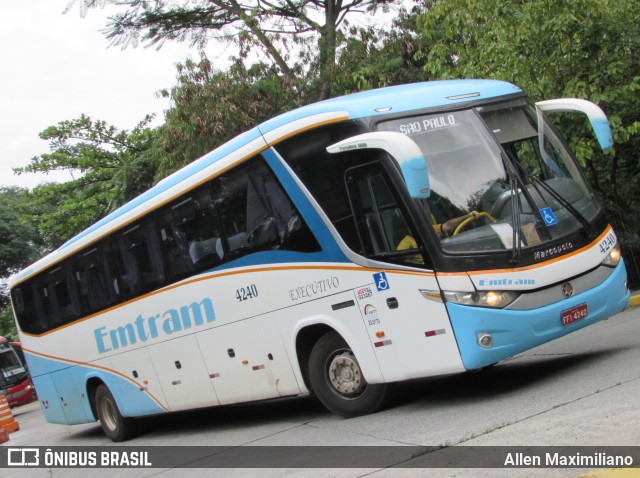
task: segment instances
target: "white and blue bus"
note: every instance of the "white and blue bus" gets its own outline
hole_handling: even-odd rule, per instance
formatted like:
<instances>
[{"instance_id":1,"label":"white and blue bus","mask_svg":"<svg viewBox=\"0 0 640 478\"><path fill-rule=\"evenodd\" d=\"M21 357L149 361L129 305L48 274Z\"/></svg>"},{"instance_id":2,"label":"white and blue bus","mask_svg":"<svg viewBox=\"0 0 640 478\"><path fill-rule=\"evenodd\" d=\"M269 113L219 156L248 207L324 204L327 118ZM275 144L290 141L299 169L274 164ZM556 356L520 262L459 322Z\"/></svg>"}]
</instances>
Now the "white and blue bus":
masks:
<instances>
[{"instance_id":1,"label":"white and blue bus","mask_svg":"<svg viewBox=\"0 0 640 478\"><path fill-rule=\"evenodd\" d=\"M118 442L135 434L136 418L168 412L313 393L332 412L347 417L371 413L382 407L391 383L482 368L621 312L630 302L618 240L570 150L546 117L550 111L574 111L586 114L603 149L613 146L607 118L595 104L575 98L531 103L518 87L501 81L463 80L413 84L363 92L310 105L273 118L189 164L12 278L11 296L21 340L44 414L49 422L75 424L99 420L107 436Z\"/></svg>"}]
</instances>

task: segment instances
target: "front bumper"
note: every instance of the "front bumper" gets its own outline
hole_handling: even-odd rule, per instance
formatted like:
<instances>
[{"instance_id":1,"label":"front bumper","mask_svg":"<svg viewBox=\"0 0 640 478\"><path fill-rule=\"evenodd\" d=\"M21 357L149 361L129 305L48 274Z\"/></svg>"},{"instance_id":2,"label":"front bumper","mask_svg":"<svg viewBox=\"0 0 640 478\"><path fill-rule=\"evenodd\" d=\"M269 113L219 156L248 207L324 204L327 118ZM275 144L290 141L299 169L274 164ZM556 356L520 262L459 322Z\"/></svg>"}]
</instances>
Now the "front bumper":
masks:
<instances>
[{"instance_id":1,"label":"front bumper","mask_svg":"<svg viewBox=\"0 0 640 478\"><path fill-rule=\"evenodd\" d=\"M627 278L623 260L605 281L591 289L569 298L545 306L527 310L496 309L473 307L447 303L447 307L464 366L469 370L485 367L537 346L568 334L623 311L629 305L630 293L627 286ZM587 317L567 325L562 325L561 316L562 312L582 304L587 304L589 313ZM493 338L492 345L486 349L478 344L478 336L488 334Z\"/></svg>"}]
</instances>

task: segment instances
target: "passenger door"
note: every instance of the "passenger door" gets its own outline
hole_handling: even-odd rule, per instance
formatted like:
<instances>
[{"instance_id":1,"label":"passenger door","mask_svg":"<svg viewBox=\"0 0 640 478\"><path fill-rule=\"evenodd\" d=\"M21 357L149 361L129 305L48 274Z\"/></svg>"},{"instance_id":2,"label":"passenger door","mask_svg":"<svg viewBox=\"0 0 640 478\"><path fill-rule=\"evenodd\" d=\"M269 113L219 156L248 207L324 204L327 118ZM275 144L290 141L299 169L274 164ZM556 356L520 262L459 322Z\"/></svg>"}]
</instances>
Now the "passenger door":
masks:
<instances>
[{"instance_id":1,"label":"passenger door","mask_svg":"<svg viewBox=\"0 0 640 478\"><path fill-rule=\"evenodd\" d=\"M413 231L403 207L381 162L377 161L351 168L347 170L345 178L350 201L357 227L358 232L365 254L371 258L390 262L415 264L424 265L424 259L418 247L417 236Z\"/></svg>"}]
</instances>

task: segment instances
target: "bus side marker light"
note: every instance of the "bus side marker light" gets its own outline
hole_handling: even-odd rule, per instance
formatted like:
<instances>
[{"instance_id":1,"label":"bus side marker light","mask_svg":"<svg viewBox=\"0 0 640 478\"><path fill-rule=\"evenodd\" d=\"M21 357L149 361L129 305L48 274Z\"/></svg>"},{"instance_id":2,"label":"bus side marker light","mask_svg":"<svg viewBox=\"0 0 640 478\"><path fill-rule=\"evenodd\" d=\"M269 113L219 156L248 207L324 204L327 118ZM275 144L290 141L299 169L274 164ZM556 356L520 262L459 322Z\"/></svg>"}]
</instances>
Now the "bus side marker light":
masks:
<instances>
[{"instance_id":1,"label":"bus side marker light","mask_svg":"<svg viewBox=\"0 0 640 478\"><path fill-rule=\"evenodd\" d=\"M392 344L392 341L390 340L387 340L383 341L375 342L374 345L376 348Z\"/></svg>"},{"instance_id":2,"label":"bus side marker light","mask_svg":"<svg viewBox=\"0 0 640 478\"><path fill-rule=\"evenodd\" d=\"M493 343L493 338L489 333L483 332L481 332L477 334L477 336L478 344L483 348L491 348Z\"/></svg>"},{"instance_id":3,"label":"bus side marker light","mask_svg":"<svg viewBox=\"0 0 640 478\"><path fill-rule=\"evenodd\" d=\"M220 373L214 373L209 375L211 379L220 377Z\"/></svg>"},{"instance_id":4,"label":"bus side marker light","mask_svg":"<svg viewBox=\"0 0 640 478\"><path fill-rule=\"evenodd\" d=\"M384 331L377 331L375 334L375 335L377 338L381 338L385 337L385 335Z\"/></svg>"},{"instance_id":5,"label":"bus side marker light","mask_svg":"<svg viewBox=\"0 0 640 478\"><path fill-rule=\"evenodd\" d=\"M248 365L249 363L249 361L247 360L243 360L242 363L244 365Z\"/></svg>"},{"instance_id":6,"label":"bus side marker light","mask_svg":"<svg viewBox=\"0 0 640 478\"><path fill-rule=\"evenodd\" d=\"M426 299L441 303L443 302L441 294L439 290L435 290L419 289L420 294Z\"/></svg>"},{"instance_id":7,"label":"bus side marker light","mask_svg":"<svg viewBox=\"0 0 640 478\"><path fill-rule=\"evenodd\" d=\"M436 330L426 331L425 334L426 337L432 337L438 335L446 334L446 329L438 329Z\"/></svg>"},{"instance_id":8,"label":"bus side marker light","mask_svg":"<svg viewBox=\"0 0 640 478\"><path fill-rule=\"evenodd\" d=\"M255 371L265 369L265 366L263 365L256 365L258 366L253 366L252 369L253 370Z\"/></svg>"}]
</instances>

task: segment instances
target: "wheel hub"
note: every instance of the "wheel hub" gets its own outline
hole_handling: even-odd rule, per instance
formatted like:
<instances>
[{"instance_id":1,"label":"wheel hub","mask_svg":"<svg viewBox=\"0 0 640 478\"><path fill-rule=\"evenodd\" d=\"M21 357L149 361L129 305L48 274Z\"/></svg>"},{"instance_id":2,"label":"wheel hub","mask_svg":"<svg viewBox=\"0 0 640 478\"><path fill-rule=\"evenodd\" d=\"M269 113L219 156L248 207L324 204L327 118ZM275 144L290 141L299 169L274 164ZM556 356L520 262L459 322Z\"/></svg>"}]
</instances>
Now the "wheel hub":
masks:
<instances>
[{"instance_id":1,"label":"wheel hub","mask_svg":"<svg viewBox=\"0 0 640 478\"><path fill-rule=\"evenodd\" d=\"M329 376L330 382L334 389L341 394L348 396L356 395L361 392L364 387L365 383L362 376L360 367L352 353L348 351L344 351L335 355L331 361L329 367Z\"/></svg>"},{"instance_id":2,"label":"wheel hub","mask_svg":"<svg viewBox=\"0 0 640 478\"><path fill-rule=\"evenodd\" d=\"M101 411L100 416L101 420L106 427L110 430L115 430L117 426L116 412L113 404L107 399L103 398L99 403L100 411Z\"/></svg>"}]
</instances>

